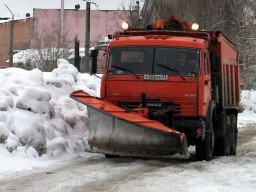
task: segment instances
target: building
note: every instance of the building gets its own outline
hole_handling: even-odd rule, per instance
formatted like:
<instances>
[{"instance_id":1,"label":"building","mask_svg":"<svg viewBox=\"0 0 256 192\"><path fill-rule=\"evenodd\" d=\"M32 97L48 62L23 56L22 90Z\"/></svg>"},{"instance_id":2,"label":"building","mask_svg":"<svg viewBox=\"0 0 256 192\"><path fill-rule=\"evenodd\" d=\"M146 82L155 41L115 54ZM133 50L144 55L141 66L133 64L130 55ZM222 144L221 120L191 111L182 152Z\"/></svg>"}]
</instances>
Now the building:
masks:
<instances>
[{"instance_id":1,"label":"building","mask_svg":"<svg viewBox=\"0 0 256 192\"><path fill-rule=\"evenodd\" d=\"M30 47L31 44L30 39L30 32L32 28L33 30L33 18L29 18L25 19L19 20L14 20L14 53L18 52L20 50L26 49ZM10 45L10 38L11 22L3 22L5 23L0 23L0 68L8 67L9 65L5 62L9 59Z\"/></svg>"},{"instance_id":2,"label":"building","mask_svg":"<svg viewBox=\"0 0 256 192\"><path fill-rule=\"evenodd\" d=\"M85 26L86 14L85 10L73 9L65 9L62 15L61 9L33 9L33 17L19 20L14 20L14 25L13 29L14 33L13 38L13 47L14 53L20 50L37 48L40 45L47 46L47 43L54 43L58 46L66 45L64 46L74 47L75 38L78 38L81 47L84 47L85 43ZM90 43L92 47L95 43L103 37L113 33L121 29L121 24L127 17L130 11L102 10L91 10L90 23ZM11 21L0 23L0 68L8 67L10 65L5 61L9 60L10 42ZM54 38L53 33L57 33Z\"/></svg>"}]
</instances>

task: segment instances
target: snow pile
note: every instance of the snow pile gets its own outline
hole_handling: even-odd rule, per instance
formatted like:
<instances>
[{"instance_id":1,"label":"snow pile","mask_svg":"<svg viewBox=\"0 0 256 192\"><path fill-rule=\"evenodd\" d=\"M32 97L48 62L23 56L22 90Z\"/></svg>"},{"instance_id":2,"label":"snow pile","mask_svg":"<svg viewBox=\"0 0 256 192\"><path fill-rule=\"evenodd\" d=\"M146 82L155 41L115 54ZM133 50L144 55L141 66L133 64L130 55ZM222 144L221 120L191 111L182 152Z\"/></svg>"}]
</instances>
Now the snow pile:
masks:
<instances>
[{"instance_id":1,"label":"snow pile","mask_svg":"<svg viewBox=\"0 0 256 192\"><path fill-rule=\"evenodd\" d=\"M31 49L27 49L25 50L24 50L14 54L13 57L13 63L25 63L30 62L34 60L33 57L34 59L33 52L32 53Z\"/></svg>"},{"instance_id":2,"label":"snow pile","mask_svg":"<svg viewBox=\"0 0 256 192\"><path fill-rule=\"evenodd\" d=\"M15 68L1 69L0 72L1 87L0 92L0 148L1 154L11 155L15 154L20 156L29 157L51 156L55 157L61 154L70 153L77 153L84 152L87 146L88 131L87 126L88 122L87 109L84 105L80 104L69 97L70 93L76 90L81 89L89 92L97 96L97 89L100 85L100 78L86 74L80 74L74 66L70 64L65 60L62 59L58 61L58 68L49 73L44 73L37 69L31 71Z\"/></svg>"},{"instance_id":3,"label":"snow pile","mask_svg":"<svg viewBox=\"0 0 256 192\"><path fill-rule=\"evenodd\" d=\"M252 90L243 90L241 93L241 102L240 102L243 108L248 111L252 111L256 113L256 91Z\"/></svg>"},{"instance_id":4,"label":"snow pile","mask_svg":"<svg viewBox=\"0 0 256 192\"><path fill-rule=\"evenodd\" d=\"M35 64L35 62L42 59L45 60L51 60L50 53L52 53L56 52L56 48L53 48L49 49L43 49L39 50L31 49L26 49L18 52L13 55L13 63L16 64L27 64L25 63ZM72 58L72 49L66 50L64 49L59 50L62 51L69 55L68 57Z\"/></svg>"},{"instance_id":5,"label":"snow pile","mask_svg":"<svg viewBox=\"0 0 256 192\"><path fill-rule=\"evenodd\" d=\"M6 142L4 141L7 140L8 136L9 138L9 133L8 124L1 122L0 123L0 143Z\"/></svg>"},{"instance_id":6,"label":"snow pile","mask_svg":"<svg viewBox=\"0 0 256 192\"><path fill-rule=\"evenodd\" d=\"M241 97L240 104L242 111L243 112L239 114L238 122L238 126L240 127L244 127L248 124L252 124L256 123L256 91L254 90L245 90L241 91Z\"/></svg>"},{"instance_id":7,"label":"snow pile","mask_svg":"<svg viewBox=\"0 0 256 192\"><path fill-rule=\"evenodd\" d=\"M7 111L7 110L9 107L13 107L13 100L11 96L11 93L9 91L2 89L0 89L0 110L3 111Z\"/></svg>"}]
</instances>

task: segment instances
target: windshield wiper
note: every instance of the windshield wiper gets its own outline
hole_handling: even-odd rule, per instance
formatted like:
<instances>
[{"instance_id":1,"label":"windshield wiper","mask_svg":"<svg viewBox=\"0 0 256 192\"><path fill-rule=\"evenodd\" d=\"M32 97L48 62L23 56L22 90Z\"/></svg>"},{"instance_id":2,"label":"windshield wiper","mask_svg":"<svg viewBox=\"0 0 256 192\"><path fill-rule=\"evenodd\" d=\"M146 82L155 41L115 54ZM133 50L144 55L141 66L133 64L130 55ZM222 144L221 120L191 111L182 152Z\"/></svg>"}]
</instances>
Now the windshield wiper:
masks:
<instances>
[{"instance_id":1,"label":"windshield wiper","mask_svg":"<svg viewBox=\"0 0 256 192\"><path fill-rule=\"evenodd\" d=\"M169 70L174 72L178 74L184 81L186 80L180 73L180 72L170 67L160 64L157 63L157 65Z\"/></svg>"},{"instance_id":2,"label":"windshield wiper","mask_svg":"<svg viewBox=\"0 0 256 192\"><path fill-rule=\"evenodd\" d=\"M115 65L111 65L111 67L122 70L128 72L132 74L138 79L139 79L139 76L134 73L133 71L120 66Z\"/></svg>"}]
</instances>

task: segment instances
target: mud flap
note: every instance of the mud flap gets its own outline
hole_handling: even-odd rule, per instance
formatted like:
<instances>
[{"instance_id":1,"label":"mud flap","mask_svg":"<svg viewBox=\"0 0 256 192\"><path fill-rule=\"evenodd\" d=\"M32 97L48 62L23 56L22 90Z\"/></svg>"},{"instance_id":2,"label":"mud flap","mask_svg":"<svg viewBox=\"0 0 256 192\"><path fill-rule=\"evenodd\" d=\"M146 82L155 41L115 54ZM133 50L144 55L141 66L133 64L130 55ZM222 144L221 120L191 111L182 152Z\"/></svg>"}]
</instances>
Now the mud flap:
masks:
<instances>
[{"instance_id":1,"label":"mud flap","mask_svg":"<svg viewBox=\"0 0 256 192\"><path fill-rule=\"evenodd\" d=\"M88 109L89 121L89 143L91 147L91 152L103 153L104 154L124 155L145 156L163 156L177 154L175 153L187 154L187 142L185 134L176 131L166 126L159 122L145 118L133 112L127 112L123 109L105 100L93 97L82 91L77 91L71 94L71 98L72 98L81 103L86 105Z\"/></svg>"}]
</instances>

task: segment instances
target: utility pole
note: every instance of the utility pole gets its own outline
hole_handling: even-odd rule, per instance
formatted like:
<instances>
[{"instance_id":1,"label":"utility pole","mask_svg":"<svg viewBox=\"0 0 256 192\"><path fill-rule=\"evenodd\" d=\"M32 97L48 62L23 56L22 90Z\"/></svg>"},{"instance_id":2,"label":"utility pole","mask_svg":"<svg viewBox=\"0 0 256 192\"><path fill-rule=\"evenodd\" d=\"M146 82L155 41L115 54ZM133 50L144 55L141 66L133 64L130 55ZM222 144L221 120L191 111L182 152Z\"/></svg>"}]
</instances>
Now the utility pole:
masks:
<instances>
[{"instance_id":1,"label":"utility pole","mask_svg":"<svg viewBox=\"0 0 256 192\"><path fill-rule=\"evenodd\" d=\"M84 71L83 70L82 71L83 67L81 67L81 72L85 72L89 72L89 57L90 41L90 8L91 2L88 2L87 0L86 5L86 17L85 38L85 60Z\"/></svg>"},{"instance_id":2,"label":"utility pole","mask_svg":"<svg viewBox=\"0 0 256 192\"><path fill-rule=\"evenodd\" d=\"M64 0L61 0L61 10L60 25L60 40L59 47L63 48L64 40Z\"/></svg>"},{"instance_id":3,"label":"utility pole","mask_svg":"<svg viewBox=\"0 0 256 192\"><path fill-rule=\"evenodd\" d=\"M13 41L14 37L14 15L8 6L5 4L5 5L9 11L12 15L12 18L10 22L10 41L9 56L9 66L12 67L13 67L13 54L14 50L13 45L14 39Z\"/></svg>"},{"instance_id":4,"label":"utility pole","mask_svg":"<svg viewBox=\"0 0 256 192\"><path fill-rule=\"evenodd\" d=\"M80 64L80 69L82 73L87 72L89 72L90 67L89 64L89 57L90 41L90 17L91 3L96 5L96 3L91 1L92 0L83 0L86 1L86 8L85 25L85 53L84 62L81 66Z\"/></svg>"},{"instance_id":5,"label":"utility pole","mask_svg":"<svg viewBox=\"0 0 256 192\"><path fill-rule=\"evenodd\" d=\"M78 37L76 34L75 41L75 60L74 64L75 66L78 70L80 73L80 52L79 51L80 47L80 43L78 39Z\"/></svg>"}]
</instances>

